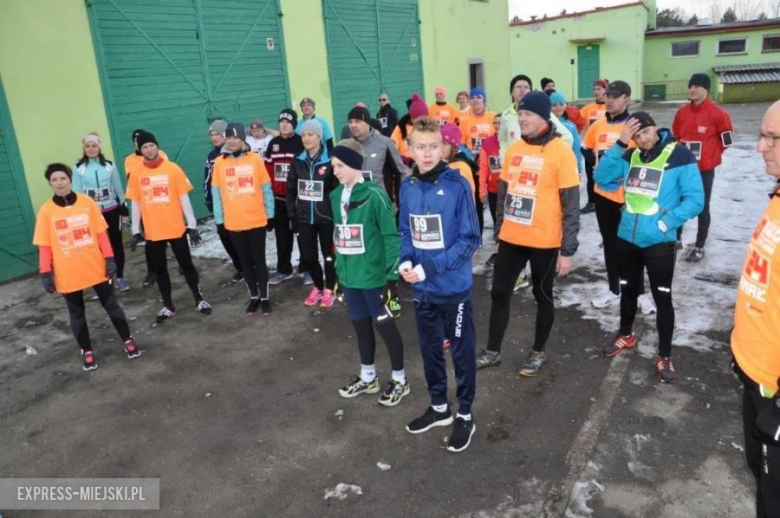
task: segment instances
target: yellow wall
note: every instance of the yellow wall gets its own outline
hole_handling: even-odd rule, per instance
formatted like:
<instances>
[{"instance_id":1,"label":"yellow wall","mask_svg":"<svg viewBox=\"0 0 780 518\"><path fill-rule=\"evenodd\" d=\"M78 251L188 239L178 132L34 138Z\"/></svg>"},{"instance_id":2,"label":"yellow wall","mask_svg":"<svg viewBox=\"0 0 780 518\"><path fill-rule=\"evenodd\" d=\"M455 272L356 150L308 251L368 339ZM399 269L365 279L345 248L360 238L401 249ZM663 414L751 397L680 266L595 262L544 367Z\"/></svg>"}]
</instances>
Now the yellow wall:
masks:
<instances>
[{"instance_id":1,"label":"yellow wall","mask_svg":"<svg viewBox=\"0 0 780 518\"><path fill-rule=\"evenodd\" d=\"M107 120L87 14L84 0L31 1L27 0L2 0L2 14L0 18L0 71L33 205L35 211L50 195L50 189L42 176L47 163L58 161L73 164L81 155L80 138L89 131L96 131L102 136L104 155L113 160Z\"/></svg>"},{"instance_id":2,"label":"yellow wall","mask_svg":"<svg viewBox=\"0 0 780 518\"><path fill-rule=\"evenodd\" d=\"M316 114L324 118L332 124L333 119L325 31L322 15L322 0L280 0L282 15L282 26L285 42L286 63L290 88L290 95L294 109L300 114L300 100L305 97L311 97L316 103ZM340 128L332 128L337 135Z\"/></svg>"},{"instance_id":3,"label":"yellow wall","mask_svg":"<svg viewBox=\"0 0 780 518\"><path fill-rule=\"evenodd\" d=\"M457 91L469 89L469 58L484 59L485 84L489 109L500 112L511 103L508 84L515 73L510 68L508 1L476 2L472 0L419 0L420 25L425 93L425 99L429 104L435 101L434 89L441 84L448 90L448 101L454 105Z\"/></svg>"}]
</instances>

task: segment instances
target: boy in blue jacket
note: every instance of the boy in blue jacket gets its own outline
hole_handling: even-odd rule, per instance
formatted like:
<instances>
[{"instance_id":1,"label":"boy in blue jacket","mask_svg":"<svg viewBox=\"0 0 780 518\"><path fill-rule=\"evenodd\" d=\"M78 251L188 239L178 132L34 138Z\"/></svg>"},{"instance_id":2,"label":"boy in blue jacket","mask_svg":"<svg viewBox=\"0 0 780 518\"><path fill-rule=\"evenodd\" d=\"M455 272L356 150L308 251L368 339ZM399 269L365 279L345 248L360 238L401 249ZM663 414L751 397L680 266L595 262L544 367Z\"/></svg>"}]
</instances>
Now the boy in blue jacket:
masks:
<instances>
[{"instance_id":1,"label":"boy in blue jacket","mask_svg":"<svg viewBox=\"0 0 780 518\"><path fill-rule=\"evenodd\" d=\"M676 254L676 230L703 210L704 192L695 157L686 147L676 143L669 129L658 129L651 116L645 112L636 112L625 125L617 143L605 152L594 172L594 179L599 184L622 183L625 190L625 201L618 230L618 267L621 289L620 312L620 328L614 341L603 349L604 356L612 357L638 344L632 328L637 309L638 288L642 281L643 266L647 268L652 294L657 307L657 324L659 348L655 363L660 382L673 383L676 377L671 357L671 349L675 315L672 303L672 284ZM637 145L637 149L626 149L632 138Z\"/></svg>"},{"instance_id":2,"label":"boy in blue jacket","mask_svg":"<svg viewBox=\"0 0 780 518\"><path fill-rule=\"evenodd\" d=\"M401 235L400 272L403 278L412 285L418 334L431 405L422 416L412 421L406 428L410 433L419 434L439 426L448 426L454 422L447 398L447 373L442 344L446 336L450 340L457 385L458 411L447 450L460 453L467 448L475 429L471 413L476 383L476 335L470 298L472 282L472 257L482 243L471 187L457 170L450 169L442 159L443 144L439 123L428 117L422 117L415 122L411 133L409 150L415 164L412 175L404 180L400 189L399 231Z\"/></svg>"}]
</instances>

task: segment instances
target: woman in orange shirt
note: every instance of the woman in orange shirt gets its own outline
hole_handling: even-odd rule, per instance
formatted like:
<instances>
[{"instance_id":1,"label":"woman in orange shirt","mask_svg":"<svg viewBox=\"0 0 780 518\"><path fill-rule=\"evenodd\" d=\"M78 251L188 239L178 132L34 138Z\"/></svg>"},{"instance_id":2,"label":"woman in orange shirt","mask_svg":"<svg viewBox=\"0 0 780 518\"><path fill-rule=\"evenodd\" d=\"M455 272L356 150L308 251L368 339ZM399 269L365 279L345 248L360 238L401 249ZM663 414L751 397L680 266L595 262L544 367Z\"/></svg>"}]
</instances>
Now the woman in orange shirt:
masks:
<instances>
[{"instance_id":1,"label":"woman in orange shirt","mask_svg":"<svg viewBox=\"0 0 780 518\"><path fill-rule=\"evenodd\" d=\"M91 344L85 313L83 290L91 288L95 290L102 305L124 343L125 355L131 359L140 356L142 351L137 347L131 335L126 317L118 303L111 279L117 273L117 266L107 233L107 225L97 204L87 196L74 193L71 188L72 170L66 164L54 163L47 167L45 176L54 191L54 196L42 206L37 216L33 244L39 247L39 269L45 291L52 293L56 291L64 296L69 312L71 328L82 352L83 370L87 371L96 369L98 365Z\"/></svg>"}]
</instances>

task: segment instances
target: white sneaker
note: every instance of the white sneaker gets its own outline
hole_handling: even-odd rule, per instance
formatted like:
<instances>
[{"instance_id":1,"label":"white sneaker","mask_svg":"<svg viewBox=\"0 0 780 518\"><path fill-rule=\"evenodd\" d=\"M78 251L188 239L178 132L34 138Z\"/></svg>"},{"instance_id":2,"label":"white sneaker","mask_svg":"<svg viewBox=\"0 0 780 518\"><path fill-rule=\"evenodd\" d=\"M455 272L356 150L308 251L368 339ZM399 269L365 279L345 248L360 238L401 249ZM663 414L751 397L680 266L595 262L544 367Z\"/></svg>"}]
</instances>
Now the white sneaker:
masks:
<instances>
[{"instance_id":1,"label":"white sneaker","mask_svg":"<svg viewBox=\"0 0 780 518\"><path fill-rule=\"evenodd\" d=\"M592 305L595 307L600 309L605 308L614 304L619 303L620 299L620 294L615 294L610 291L607 288L603 293L592 300Z\"/></svg>"},{"instance_id":2,"label":"white sneaker","mask_svg":"<svg viewBox=\"0 0 780 518\"><path fill-rule=\"evenodd\" d=\"M644 315L648 315L656 313L657 309L651 295L643 294L638 297L638 303L641 310Z\"/></svg>"}]
</instances>

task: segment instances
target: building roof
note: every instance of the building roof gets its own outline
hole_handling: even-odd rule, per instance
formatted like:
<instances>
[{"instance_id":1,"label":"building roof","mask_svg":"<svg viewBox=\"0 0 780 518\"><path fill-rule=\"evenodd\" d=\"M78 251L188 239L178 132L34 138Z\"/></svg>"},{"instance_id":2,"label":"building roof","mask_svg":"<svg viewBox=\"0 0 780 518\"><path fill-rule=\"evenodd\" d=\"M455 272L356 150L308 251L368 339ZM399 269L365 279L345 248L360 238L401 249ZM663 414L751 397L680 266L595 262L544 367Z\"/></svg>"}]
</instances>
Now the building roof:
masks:
<instances>
[{"instance_id":1,"label":"building roof","mask_svg":"<svg viewBox=\"0 0 780 518\"><path fill-rule=\"evenodd\" d=\"M641 1L632 2L608 7L598 7L594 9L586 11L569 13L562 15L553 16L545 18L538 17L532 20L527 20L516 22L510 22L510 27L529 25L562 19L579 17L584 15L631 7L642 6L645 4Z\"/></svg>"},{"instance_id":2,"label":"building roof","mask_svg":"<svg viewBox=\"0 0 780 518\"><path fill-rule=\"evenodd\" d=\"M714 72L719 76L719 81L723 84L736 84L755 83L780 82L780 62L776 63L771 63L747 65L726 65L713 67Z\"/></svg>"},{"instance_id":3,"label":"building roof","mask_svg":"<svg viewBox=\"0 0 780 518\"><path fill-rule=\"evenodd\" d=\"M733 32L738 31L780 28L780 18L773 18L764 20L741 21L735 22L696 26L686 26L664 27L646 31L646 38L682 35Z\"/></svg>"}]
</instances>

